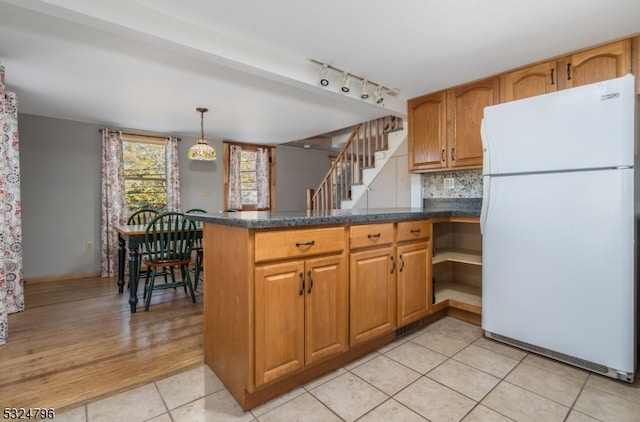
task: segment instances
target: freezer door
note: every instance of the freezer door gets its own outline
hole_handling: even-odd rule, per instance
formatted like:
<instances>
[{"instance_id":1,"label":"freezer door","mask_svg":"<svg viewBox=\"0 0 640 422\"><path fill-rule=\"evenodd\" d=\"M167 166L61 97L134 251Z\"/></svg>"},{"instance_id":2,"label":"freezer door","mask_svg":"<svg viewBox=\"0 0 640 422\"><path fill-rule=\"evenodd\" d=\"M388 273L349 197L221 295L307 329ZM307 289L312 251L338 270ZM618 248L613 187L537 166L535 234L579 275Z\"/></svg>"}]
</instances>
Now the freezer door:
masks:
<instances>
[{"instance_id":1,"label":"freezer door","mask_svg":"<svg viewBox=\"0 0 640 422\"><path fill-rule=\"evenodd\" d=\"M485 108L482 131L485 160L484 174L499 174L629 166L633 166L634 118L634 77L630 75L620 78Z\"/></svg>"},{"instance_id":2,"label":"freezer door","mask_svg":"<svg viewBox=\"0 0 640 422\"><path fill-rule=\"evenodd\" d=\"M483 274L482 327L488 331L537 346L627 372L634 372L634 341L633 208L632 203L633 169L498 177L486 177L484 182L490 184L490 196L483 238Z\"/></svg>"}]
</instances>

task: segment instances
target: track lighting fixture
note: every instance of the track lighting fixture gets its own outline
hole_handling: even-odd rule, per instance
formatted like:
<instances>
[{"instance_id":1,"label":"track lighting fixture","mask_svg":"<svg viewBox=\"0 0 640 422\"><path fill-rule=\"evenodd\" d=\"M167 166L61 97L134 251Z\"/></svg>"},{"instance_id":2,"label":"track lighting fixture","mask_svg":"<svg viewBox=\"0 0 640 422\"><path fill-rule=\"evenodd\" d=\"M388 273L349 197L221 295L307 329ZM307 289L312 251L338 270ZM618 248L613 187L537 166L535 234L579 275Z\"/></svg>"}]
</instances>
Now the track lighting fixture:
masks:
<instances>
[{"instance_id":1,"label":"track lighting fixture","mask_svg":"<svg viewBox=\"0 0 640 422\"><path fill-rule=\"evenodd\" d=\"M328 86L329 84L329 78L328 69L328 65L324 64L323 63L322 69L320 83L323 86Z\"/></svg>"},{"instance_id":2,"label":"track lighting fixture","mask_svg":"<svg viewBox=\"0 0 640 422\"><path fill-rule=\"evenodd\" d=\"M363 99L367 99L369 98L368 87L368 81L365 79L364 78L362 85L361 94L361 98Z\"/></svg>"},{"instance_id":3,"label":"track lighting fixture","mask_svg":"<svg viewBox=\"0 0 640 422\"><path fill-rule=\"evenodd\" d=\"M382 86L380 85L379 84L374 94L374 99L377 104L379 104L383 102L382 91Z\"/></svg>"},{"instance_id":4,"label":"track lighting fixture","mask_svg":"<svg viewBox=\"0 0 640 422\"><path fill-rule=\"evenodd\" d=\"M311 61L321 66L321 73L320 84L326 88L330 83L329 74L329 70L331 70L343 73L343 82L341 86L341 91L344 93L349 93L351 78L355 78L363 82L362 83L360 94L360 98L364 100L368 100L370 96L369 91L369 85L372 85L376 89L373 91L374 101L376 104L380 104L384 101L383 94L383 89L388 96L395 96L399 95L399 89L395 87L388 87L376 82L370 80L364 77L356 75L343 69L312 58Z\"/></svg>"},{"instance_id":5,"label":"track lighting fixture","mask_svg":"<svg viewBox=\"0 0 640 422\"><path fill-rule=\"evenodd\" d=\"M350 90L350 77L348 73L347 72L343 72L343 84L341 88L342 92L348 93Z\"/></svg>"}]
</instances>

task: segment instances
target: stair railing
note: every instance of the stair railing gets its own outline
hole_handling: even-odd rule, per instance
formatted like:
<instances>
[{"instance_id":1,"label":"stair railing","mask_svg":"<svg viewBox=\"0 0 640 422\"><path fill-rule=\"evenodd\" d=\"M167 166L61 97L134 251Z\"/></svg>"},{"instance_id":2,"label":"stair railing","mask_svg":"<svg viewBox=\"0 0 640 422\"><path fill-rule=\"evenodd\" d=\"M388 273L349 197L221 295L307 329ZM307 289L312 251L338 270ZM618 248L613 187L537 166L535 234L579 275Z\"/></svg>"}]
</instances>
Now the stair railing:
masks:
<instances>
[{"instance_id":1,"label":"stair railing","mask_svg":"<svg viewBox=\"0 0 640 422\"><path fill-rule=\"evenodd\" d=\"M388 133L402 129L402 119L394 116L388 116L356 125L347 141L337 156L332 162L331 167L317 189L307 191L307 210L322 210L339 209L342 200L347 200L351 198L351 185L362 184L362 169L371 168L375 166L375 152L388 149Z\"/></svg>"}]
</instances>

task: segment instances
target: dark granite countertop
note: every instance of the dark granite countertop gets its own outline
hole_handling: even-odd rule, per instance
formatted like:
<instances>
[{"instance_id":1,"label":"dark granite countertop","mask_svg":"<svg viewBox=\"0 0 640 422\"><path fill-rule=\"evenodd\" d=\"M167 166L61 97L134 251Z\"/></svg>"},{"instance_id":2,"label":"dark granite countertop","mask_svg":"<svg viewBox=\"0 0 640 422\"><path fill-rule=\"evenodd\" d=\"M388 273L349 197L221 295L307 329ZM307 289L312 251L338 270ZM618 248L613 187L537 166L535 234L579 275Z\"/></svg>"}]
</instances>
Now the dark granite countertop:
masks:
<instances>
[{"instance_id":1,"label":"dark granite countertop","mask_svg":"<svg viewBox=\"0 0 640 422\"><path fill-rule=\"evenodd\" d=\"M360 223L394 221L446 216L467 216L476 217L480 215L481 204L482 200L477 198L470 199L425 199L423 208L380 208L315 211L259 211L225 212L213 214L188 214L189 219L210 223L254 229L292 227L329 224Z\"/></svg>"}]
</instances>

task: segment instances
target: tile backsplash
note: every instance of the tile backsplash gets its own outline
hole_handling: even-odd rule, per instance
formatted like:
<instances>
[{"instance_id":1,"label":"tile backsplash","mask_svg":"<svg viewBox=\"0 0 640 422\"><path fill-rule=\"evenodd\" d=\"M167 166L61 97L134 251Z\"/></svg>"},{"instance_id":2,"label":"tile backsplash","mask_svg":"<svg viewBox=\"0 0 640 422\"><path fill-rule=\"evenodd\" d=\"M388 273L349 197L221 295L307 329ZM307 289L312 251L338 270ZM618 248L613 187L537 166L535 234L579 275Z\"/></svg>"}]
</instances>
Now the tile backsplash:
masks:
<instances>
[{"instance_id":1,"label":"tile backsplash","mask_svg":"<svg viewBox=\"0 0 640 422\"><path fill-rule=\"evenodd\" d=\"M424 199L435 198L482 198L482 170L470 170L468 171L457 171L437 173L428 173L422 175L422 193ZM445 179L453 179L453 188L445 188Z\"/></svg>"}]
</instances>

